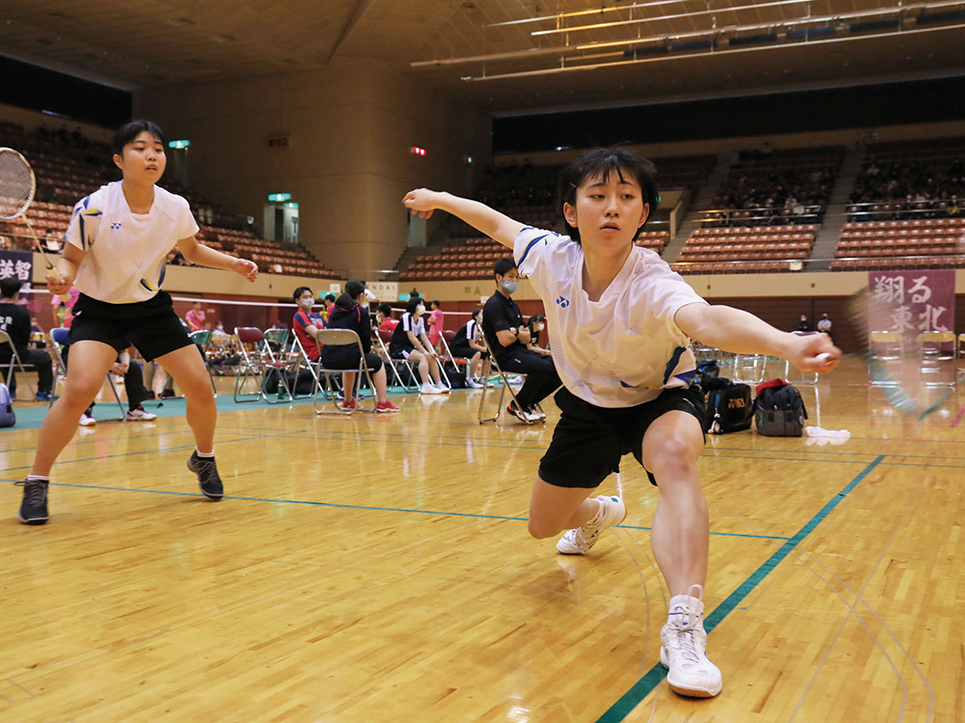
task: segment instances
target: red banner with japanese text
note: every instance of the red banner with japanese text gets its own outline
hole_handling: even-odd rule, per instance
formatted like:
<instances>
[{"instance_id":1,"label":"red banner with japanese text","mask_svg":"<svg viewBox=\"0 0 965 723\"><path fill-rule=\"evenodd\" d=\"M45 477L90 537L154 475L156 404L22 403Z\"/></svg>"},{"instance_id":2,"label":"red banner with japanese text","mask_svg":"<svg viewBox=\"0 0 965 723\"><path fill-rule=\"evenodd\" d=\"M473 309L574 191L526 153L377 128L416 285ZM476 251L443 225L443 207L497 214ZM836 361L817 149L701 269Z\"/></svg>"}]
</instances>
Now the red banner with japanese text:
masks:
<instances>
[{"instance_id":1,"label":"red banner with japanese text","mask_svg":"<svg viewBox=\"0 0 965 723\"><path fill-rule=\"evenodd\" d=\"M910 271L869 271L869 292L871 303L869 319L870 331L897 331L903 333L906 350L915 348L917 336L925 331L955 331L955 269L925 269Z\"/></svg>"}]
</instances>

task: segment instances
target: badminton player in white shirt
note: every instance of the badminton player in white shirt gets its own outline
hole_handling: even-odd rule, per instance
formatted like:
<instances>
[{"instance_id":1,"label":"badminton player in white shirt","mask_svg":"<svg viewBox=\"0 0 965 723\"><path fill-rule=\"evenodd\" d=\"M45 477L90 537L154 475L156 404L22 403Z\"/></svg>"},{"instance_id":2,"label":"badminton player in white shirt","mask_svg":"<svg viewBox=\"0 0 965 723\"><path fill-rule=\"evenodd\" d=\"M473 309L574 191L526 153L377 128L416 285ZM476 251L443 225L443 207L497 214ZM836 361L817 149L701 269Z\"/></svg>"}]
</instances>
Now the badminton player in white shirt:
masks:
<instances>
[{"instance_id":1,"label":"badminton player in white shirt","mask_svg":"<svg viewBox=\"0 0 965 723\"><path fill-rule=\"evenodd\" d=\"M66 235L66 244L58 265L59 279L48 278L48 288L52 294L65 294L73 284L82 292L74 307L70 339L70 363L65 392L45 417L31 474L26 478L19 519L26 524L40 525L48 521L47 492L51 467L76 430L80 415L94 399L119 352L133 344L147 361L156 360L172 375L187 397L187 419L194 433L196 446L187 467L197 475L201 490L211 500L223 497L223 486L215 463L213 446L217 409L204 360L186 333L167 293L161 290L167 253L177 246L186 259L199 265L235 271L252 282L258 274L254 262L229 256L199 244L194 237L199 228L185 199L156 186L166 167L164 136L155 124L143 120L130 122L119 129L114 139L114 162L122 171L124 179L104 186L76 204Z\"/></svg>"},{"instance_id":2,"label":"badminton player in white shirt","mask_svg":"<svg viewBox=\"0 0 965 723\"><path fill-rule=\"evenodd\" d=\"M530 504L529 533L538 540L564 533L556 546L562 554L586 554L604 530L623 521L627 510L619 496L592 495L610 473L618 471L621 457L630 452L645 469L660 495L652 526L652 550L672 596L667 623L661 631L661 661L668 669L668 683L679 695L714 697L722 688L721 671L707 658L702 599L708 566L709 513L698 477L697 462L703 447L704 400L699 388L691 386L696 369L688 339L732 352L768 354L788 359L799 369L823 372L833 369L840 352L824 335L800 336L779 331L751 314L725 306L710 306L654 252L633 245L658 199L653 164L619 148L592 150L563 170L560 181L560 201L570 236L530 228L478 202L424 189L414 190L404 197L404 205L425 218L437 209L451 213L513 250L520 274L528 277L544 303L554 361L564 387L555 397L562 414L533 485Z\"/></svg>"}]
</instances>

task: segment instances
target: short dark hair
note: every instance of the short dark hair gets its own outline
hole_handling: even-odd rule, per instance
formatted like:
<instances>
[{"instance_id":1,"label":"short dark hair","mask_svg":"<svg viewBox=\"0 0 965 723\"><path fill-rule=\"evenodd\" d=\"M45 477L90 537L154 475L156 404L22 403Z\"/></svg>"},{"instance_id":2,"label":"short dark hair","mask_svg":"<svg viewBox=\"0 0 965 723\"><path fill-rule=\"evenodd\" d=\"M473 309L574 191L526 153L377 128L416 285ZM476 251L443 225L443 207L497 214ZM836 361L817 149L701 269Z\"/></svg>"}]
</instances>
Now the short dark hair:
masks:
<instances>
[{"instance_id":1,"label":"short dark hair","mask_svg":"<svg viewBox=\"0 0 965 723\"><path fill-rule=\"evenodd\" d=\"M305 291L311 291L310 287L303 286L299 286L293 293L293 299L297 302L301 296Z\"/></svg>"},{"instance_id":2,"label":"short dark hair","mask_svg":"<svg viewBox=\"0 0 965 723\"><path fill-rule=\"evenodd\" d=\"M535 314L530 317L528 324L531 324L541 322L545 322L546 317L540 314Z\"/></svg>"},{"instance_id":3,"label":"short dark hair","mask_svg":"<svg viewBox=\"0 0 965 723\"><path fill-rule=\"evenodd\" d=\"M328 293L324 298L325 301L329 301L334 303L336 301L336 297L333 293Z\"/></svg>"},{"instance_id":4,"label":"short dark hair","mask_svg":"<svg viewBox=\"0 0 965 723\"><path fill-rule=\"evenodd\" d=\"M416 307L423 302L422 298L418 296L413 296L407 301L406 306L406 311L411 314L415 312Z\"/></svg>"},{"instance_id":5,"label":"short dark hair","mask_svg":"<svg viewBox=\"0 0 965 723\"><path fill-rule=\"evenodd\" d=\"M577 190L585 181L598 175L602 175L602 180L607 183L610 173L616 172L620 179L624 181L624 173L629 174L641 187L643 203L650 206L647 221L652 216L659 202L656 180L656 168L652 162L635 154L626 148L620 147L592 149L564 168L560 175L558 189L560 211L565 204L575 205ZM571 226L563 217L571 239L580 243L579 229ZM646 222L635 233L633 240L638 237Z\"/></svg>"},{"instance_id":6,"label":"short dark hair","mask_svg":"<svg viewBox=\"0 0 965 723\"><path fill-rule=\"evenodd\" d=\"M439 300L434 300L429 303L437 308L441 308L441 304Z\"/></svg>"},{"instance_id":7,"label":"short dark hair","mask_svg":"<svg viewBox=\"0 0 965 723\"><path fill-rule=\"evenodd\" d=\"M0 292L3 298L11 298L20 291L22 284L21 280L17 277L4 277L0 282Z\"/></svg>"},{"instance_id":8,"label":"short dark hair","mask_svg":"<svg viewBox=\"0 0 965 723\"><path fill-rule=\"evenodd\" d=\"M345 293L355 302L360 295L364 293L365 287L361 281L351 280L345 284Z\"/></svg>"},{"instance_id":9,"label":"short dark hair","mask_svg":"<svg viewBox=\"0 0 965 723\"><path fill-rule=\"evenodd\" d=\"M483 307L477 307L472 313L472 318L475 318L483 312Z\"/></svg>"},{"instance_id":10,"label":"short dark hair","mask_svg":"<svg viewBox=\"0 0 965 723\"><path fill-rule=\"evenodd\" d=\"M391 317L392 313L392 307L386 303L382 303L377 306L377 311L382 313L387 317Z\"/></svg>"},{"instance_id":11,"label":"short dark hair","mask_svg":"<svg viewBox=\"0 0 965 723\"><path fill-rule=\"evenodd\" d=\"M133 141L143 132L147 131L153 136L163 145L165 142L165 137L159 126L151 121L141 119L137 119L124 124L116 132L113 141L113 151L118 155L123 155L123 150L125 146Z\"/></svg>"},{"instance_id":12,"label":"short dark hair","mask_svg":"<svg viewBox=\"0 0 965 723\"><path fill-rule=\"evenodd\" d=\"M511 257L506 257L498 259L493 266L494 277L498 275L504 276L511 270L517 268L515 260Z\"/></svg>"}]
</instances>

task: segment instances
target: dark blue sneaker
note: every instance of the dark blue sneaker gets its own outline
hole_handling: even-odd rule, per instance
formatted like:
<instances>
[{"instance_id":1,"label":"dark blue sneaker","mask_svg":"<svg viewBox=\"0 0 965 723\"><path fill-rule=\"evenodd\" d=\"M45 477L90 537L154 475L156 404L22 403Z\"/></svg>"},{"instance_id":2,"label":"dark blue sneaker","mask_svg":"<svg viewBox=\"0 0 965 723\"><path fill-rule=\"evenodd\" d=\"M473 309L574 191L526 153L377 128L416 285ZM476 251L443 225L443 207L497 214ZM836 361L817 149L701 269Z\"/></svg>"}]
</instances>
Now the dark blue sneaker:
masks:
<instances>
[{"instance_id":1,"label":"dark blue sneaker","mask_svg":"<svg viewBox=\"0 0 965 723\"><path fill-rule=\"evenodd\" d=\"M201 491L208 498L214 500L220 500L223 496L223 485L218 472L214 458L200 458L195 450L191 455L187 463L188 469L197 475Z\"/></svg>"},{"instance_id":2,"label":"dark blue sneaker","mask_svg":"<svg viewBox=\"0 0 965 723\"><path fill-rule=\"evenodd\" d=\"M24 487L22 503L18 515L19 520L23 523L30 525L42 525L48 520L47 501L48 481L29 481L17 482L16 485Z\"/></svg>"},{"instance_id":3,"label":"dark blue sneaker","mask_svg":"<svg viewBox=\"0 0 965 723\"><path fill-rule=\"evenodd\" d=\"M51 392L41 392L36 393L35 397L35 401L49 402L49 401L58 399L59 397L53 396Z\"/></svg>"}]
</instances>

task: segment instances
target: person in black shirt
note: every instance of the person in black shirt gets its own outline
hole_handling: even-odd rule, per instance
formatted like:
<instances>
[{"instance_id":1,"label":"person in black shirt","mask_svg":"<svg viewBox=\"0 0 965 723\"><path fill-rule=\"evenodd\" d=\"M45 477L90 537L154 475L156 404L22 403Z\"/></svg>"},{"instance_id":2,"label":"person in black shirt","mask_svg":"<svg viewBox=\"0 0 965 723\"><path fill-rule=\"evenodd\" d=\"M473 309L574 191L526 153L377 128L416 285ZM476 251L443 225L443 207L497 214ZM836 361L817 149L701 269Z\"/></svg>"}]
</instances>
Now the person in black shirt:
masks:
<instances>
[{"instance_id":1,"label":"person in black shirt","mask_svg":"<svg viewBox=\"0 0 965 723\"><path fill-rule=\"evenodd\" d=\"M483 308L479 307L473 311L471 319L457 331L450 346L450 351L453 357L471 360L467 372L467 385L471 388L480 388L484 385L477 380L481 371L482 360L488 355L481 341L477 339L477 332L481 334L481 324Z\"/></svg>"},{"instance_id":2,"label":"person in black shirt","mask_svg":"<svg viewBox=\"0 0 965 723\"><path fill-rule=\"evenodd\" d=\"M387 383L385 370L382 359L371 351L372 339L371 323L367 306L360 305L365 297L365 289L360 281L348 281L345 287L345 292L334 302L326 329L348 329L356 332L360 339L365 358L365 364L371 371L372 381L376 389L378 400L376 411L380 413L393 413L401 410L387 399L386 388ZM357 345L337 345L327 344L321 347L321 361L324 366L331 369L343 369L344 409L357 409L357 401L352 393L355 388L356 371L360 365L361 359Z\"/></svg>"},{"instance_id":3,"label":"person in black shirt","mask_svg":"<svg viewBox=\"0 0 965 723\"><path fill-rule=\"evenodd\" d=\"M544 417L534 407L563 384L556 371L552 358L529 350L527 346L531 341L530 332L516 303L510 297L518 288L518 272L514 258L508 257L494 262L494 273L497 289L484 306L482 327L488 344L493 353L500 368L505 372L523 373L527 375L526 381L516 397L521 408L517 408L515 403L510 403L508 410L512 415L524 421L535 421Z\"/></svg>"},{"instance_id":4,"label":"person in black shirt","mask_svg":"<svg viewBox=\"0 0 965 723\"><path fill-rule=\"evenodd\" d=\"M21 281L13 276L0 280L0 329L8 333L15 347L22 365L33 365L38 374L38 390L35 397L37 401L50 401L53 383L53 375L50 355L45 351L28 348L31 330L31 321L27 309L18 303ZM16 369L16 362L12 362L12 355L9 345L3 344L0 348L0 364L13 363ZM16 397L16 377L14 372L10 377L10 395Z\"/></svg>"},{"instance_id":5,"label":"person in black shirt","mask_svg":"<svg viewBox=\"0 0 965 723\"><path fill-rule=\"evenodd\" d=\"M546 321L545 316L538 314L533 314L527 323L530 332L530 341L527 346L530 350L543 355L549 355L550 353L543 345L548 346L548 334L544 333Z\"/></svg>"}]
</instances>

